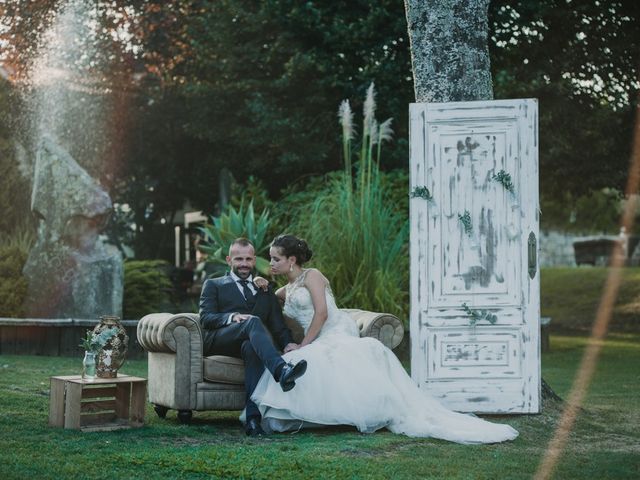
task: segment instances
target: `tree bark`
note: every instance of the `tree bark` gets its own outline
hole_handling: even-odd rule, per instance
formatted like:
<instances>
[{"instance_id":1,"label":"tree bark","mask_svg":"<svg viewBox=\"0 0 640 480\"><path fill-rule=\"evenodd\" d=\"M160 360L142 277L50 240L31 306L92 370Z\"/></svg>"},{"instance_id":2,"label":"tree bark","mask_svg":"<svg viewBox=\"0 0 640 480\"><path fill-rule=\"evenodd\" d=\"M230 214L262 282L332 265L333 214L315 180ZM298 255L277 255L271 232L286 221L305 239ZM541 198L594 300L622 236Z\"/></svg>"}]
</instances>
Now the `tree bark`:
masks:
<instances>
[{"instance_id":1,"label":"tree bark","mask_svg":"<svg viewBox=\"0 0 640 480\"><path fill-rule=\"evenodd\" d=\"M416 102L436 102L482 100L493 100L493 90L488 47L488 9L490 0L405 0L405 5L410 43Z\"/></svg>"}]
</instances>

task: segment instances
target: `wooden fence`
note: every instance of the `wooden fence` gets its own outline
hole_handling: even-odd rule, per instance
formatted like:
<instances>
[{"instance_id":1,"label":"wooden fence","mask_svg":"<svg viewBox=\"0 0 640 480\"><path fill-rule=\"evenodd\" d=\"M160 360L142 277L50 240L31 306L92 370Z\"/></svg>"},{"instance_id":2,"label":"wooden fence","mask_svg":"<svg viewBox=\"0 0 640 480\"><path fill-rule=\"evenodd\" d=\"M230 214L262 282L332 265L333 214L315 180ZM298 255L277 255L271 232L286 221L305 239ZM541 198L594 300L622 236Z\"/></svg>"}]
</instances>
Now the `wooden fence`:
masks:
<instances>
[{"instance_id":1,"label":"wooden fence","mask_svg":"<svg viewBox=\"0 0 640 480\"><path fill-rule=\"evenodd\" d=\"M99 319L42 319L0 318L0 355L33 355L74 357L83 355L83 349L79 346L88 329L92 329L99 323ZM137 342L136 331L138 320L123 320L122 323L127 332L129 339L127 358L134 359L146 358L146 354Z\"/></svg>"}]
</instances>

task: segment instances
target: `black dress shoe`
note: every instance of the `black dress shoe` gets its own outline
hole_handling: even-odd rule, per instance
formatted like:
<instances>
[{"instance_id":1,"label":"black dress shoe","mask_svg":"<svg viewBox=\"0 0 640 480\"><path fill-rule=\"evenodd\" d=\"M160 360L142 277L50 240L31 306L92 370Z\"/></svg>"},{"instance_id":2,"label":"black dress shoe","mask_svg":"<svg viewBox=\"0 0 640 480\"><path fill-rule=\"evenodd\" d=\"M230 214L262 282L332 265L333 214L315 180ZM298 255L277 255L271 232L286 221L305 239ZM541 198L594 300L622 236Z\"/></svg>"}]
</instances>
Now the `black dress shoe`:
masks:
<instances>
[{"instance_id":1,"label":"black dress shoe","mask_svg":"<svg viewBox=\"0 0 640 480\"><path fill-rule=\"evenodd\" d=\"M257 418L249 418L246 423L245 428L246 435L250 437L258 437L265 436L266 432L262 428L260 424L260 420Z\"/></svg>"},{"instance_id":2,"label":"black dress shoe","mask_svg":"<svg viewBox=\"0 0 640 480\"><path fill-rule=\"evenodd\" d=\"M284 392L290 391L295 385L295 380L305 374L307 368L307 364L306 360L301 360L295 365L288 363L284 366L280 375L279 384L280 382L281 387Z\"/></svg>"}]
</instances>

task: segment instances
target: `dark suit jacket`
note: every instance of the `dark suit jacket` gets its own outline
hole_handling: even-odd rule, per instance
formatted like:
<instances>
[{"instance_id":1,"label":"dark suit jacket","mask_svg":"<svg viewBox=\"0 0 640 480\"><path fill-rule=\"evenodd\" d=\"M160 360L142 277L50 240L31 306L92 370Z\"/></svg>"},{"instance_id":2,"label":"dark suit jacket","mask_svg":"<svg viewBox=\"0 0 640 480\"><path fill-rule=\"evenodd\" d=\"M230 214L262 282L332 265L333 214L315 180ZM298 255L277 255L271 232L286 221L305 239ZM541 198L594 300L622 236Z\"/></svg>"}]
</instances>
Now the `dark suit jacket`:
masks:
<instances>
[{"instance_id":1,"label":"dark suit jacket","mask_svg":"<svg viewBox=\"0 0 640 480\"><path fill-rule=\"evenodd\" d=\"M268 305L259 312L254 312L251 306L249 306L232 277L228 275L213 279L209 279L204 282L200 299L200 323L205 330L214 331L226 326L231 313L257 314L274 337L281 348L292 342L292 336L290 331L285 325L280 306L276 297L271 288L266 292L258 291L256 298L261 295L268 295L268 301L261 301L262 307Z\"/></svg>"}]
</instances>

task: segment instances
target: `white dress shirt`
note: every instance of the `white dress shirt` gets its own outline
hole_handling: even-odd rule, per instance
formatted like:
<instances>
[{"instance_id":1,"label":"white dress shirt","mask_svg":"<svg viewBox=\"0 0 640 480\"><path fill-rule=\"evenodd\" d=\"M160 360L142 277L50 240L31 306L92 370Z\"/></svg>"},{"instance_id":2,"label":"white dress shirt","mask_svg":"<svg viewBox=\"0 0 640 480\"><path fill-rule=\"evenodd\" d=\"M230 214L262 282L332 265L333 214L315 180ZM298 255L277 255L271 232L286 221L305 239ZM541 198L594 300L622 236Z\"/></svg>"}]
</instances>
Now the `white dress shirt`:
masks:
<instances>
[{"instance_id":1,"label":"white dress shirt","mask_svg":"<svg viewBox=\"0 0 640 480\"><path fill-rule=\"evenodd\" d=\"M230 274L241 294L244 297L243 285L240 282L244 280L239 277L231 270ZM254 295L256 295L257 291L253 283L253 278L251 274L249 277L245 279L249 282L247 285ZM233 319L235 315L240 312L234 312L228 317L227 324L233 323Z\"/></svg>"}]
</instances>

